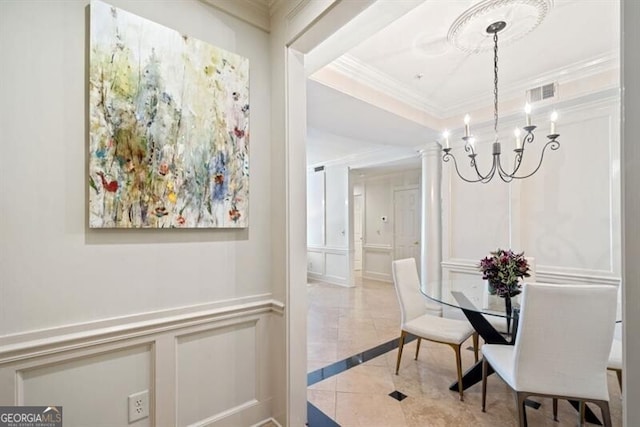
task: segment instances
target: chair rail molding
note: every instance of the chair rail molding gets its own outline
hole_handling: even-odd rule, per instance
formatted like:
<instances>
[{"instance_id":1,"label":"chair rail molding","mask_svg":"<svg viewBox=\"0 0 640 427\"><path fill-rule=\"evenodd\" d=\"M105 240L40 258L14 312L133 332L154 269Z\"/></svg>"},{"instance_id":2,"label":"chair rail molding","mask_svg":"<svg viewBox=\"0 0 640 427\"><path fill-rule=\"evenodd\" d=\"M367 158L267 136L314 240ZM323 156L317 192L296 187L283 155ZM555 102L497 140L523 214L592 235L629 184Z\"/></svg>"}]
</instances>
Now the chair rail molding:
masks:
<instances>
[{"instance_id":1,"label":"chair rail molding","mask_svg":"<svg viewBox=\"0 0 640 427\"><path fill-rule=\"evenodd\" d=\"M535 273L537 282L563 284L602 284L619 286L621 282L621 277L609 272L598 271L582 269L566 269L550 266L542 266L537 263ZM452 259L447 261L442 261L442 267L445 273L463 274L481 277L481 273L478 269L479 260Z\"/></svg>"},{"instance_id":2,"label":"chair rail molding","mask_svg":"<svg viewBox=\"0 0 640 427\"><path fill-rule=\"evenodd\" d=\"M24 405L43 393L50 397L59 385L74 381L74 371L80 370L93 380L107 374L119 386L105 394L109 404L120 401L125 402L128 394L139 389L148 389L150 398L150 421L152 426L159 420L175 420L176 425L187 419L190 425L251 425L271 417L274 393L268 380L271 348L267 340L277 323L269 319L284 318L285 305L267 294L239 298L229 301L162 311L25 333L0 338L0 405ZM215 404L195 409L189 404L189 396L209 391L214 385L195 381L201 370L217 377L216 384L232 383L237 380L233 370L227 371L223 365L233 359L239 368L251 372L246 383L239 386L238 394L231 399L218 399ZM141 385L138 373L146 372L147 379ZM211 362L202 359L202 354L212 354ZM114 420L110 423L122 424L123 420ZM122 387L130 392L122 394ZM235 343L233 347L228 347L229 342Z\"/></svg>"},{"instance_id":3,"label":"chair rail molding","mask_svg":"<svg viewBox=\"0 0 640 427\"><path fill-rule=\"evenodd\" d=\"M270 294L263 294L168 310L159 310L152 312L114 318L16 334L0 337L0 365L9 361L11 357L25 358L29 354L36 356L126 339L208 322L243 316L249 313L263 313L272 312L282 315L284 311L284 303L270 298Z\"/></svg>"}]
</instances>

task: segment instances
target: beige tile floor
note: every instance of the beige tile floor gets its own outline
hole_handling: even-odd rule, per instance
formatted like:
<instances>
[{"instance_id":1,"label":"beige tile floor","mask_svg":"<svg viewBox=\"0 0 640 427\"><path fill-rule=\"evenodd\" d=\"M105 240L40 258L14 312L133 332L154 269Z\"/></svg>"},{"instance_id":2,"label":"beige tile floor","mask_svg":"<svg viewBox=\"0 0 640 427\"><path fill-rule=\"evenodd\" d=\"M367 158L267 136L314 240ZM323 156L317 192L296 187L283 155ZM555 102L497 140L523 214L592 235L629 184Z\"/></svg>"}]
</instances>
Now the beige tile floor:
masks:
<instances>
[{"instance_id":1,"label":"beige tile floor","mask_svg":"<svg viewBox=\"0 0 640 427\"><path fill-rule=\"evenodd\" d=\"M498 376L492 375L488 382L487 413L481 412L481 385L477 384L465 391L465 402L459 401L457 392L448 391L448 387L456 378L454 353L449 346L423 341L418 360L414 360L415 342L406 345L399 374L394 374L397 350L393 351L308 387L308 400L343 427L484 426L517 426L517 413L514 395ZM348 288L312 281L308 285L309 306L308 319L308 372L315 370L398 337L400 317L398 304L392 284L377 281L357 279L356 287ZM559 403L559 422L553 422L550 399L533 398L542 404L539 410L526 409L530 427L543 426L558 427L578 425L577 414L564 400ZM614 426L621 426L622 413L620 392L615 374L609 373L610 403ZM473 351L463 351L463 370L473 365ZM396 389L409 397L399 402L387 395Z\"/></svg>"}]
</instances>

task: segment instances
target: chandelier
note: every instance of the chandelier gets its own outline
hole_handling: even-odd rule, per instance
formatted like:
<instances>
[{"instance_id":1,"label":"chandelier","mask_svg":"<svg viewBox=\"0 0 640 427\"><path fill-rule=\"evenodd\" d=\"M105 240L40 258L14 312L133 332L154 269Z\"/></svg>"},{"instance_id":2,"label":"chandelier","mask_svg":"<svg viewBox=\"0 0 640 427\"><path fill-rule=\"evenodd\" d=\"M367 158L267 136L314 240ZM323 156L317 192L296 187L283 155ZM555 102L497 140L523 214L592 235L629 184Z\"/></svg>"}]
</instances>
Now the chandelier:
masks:
<instances>
[{"instance_id":1,"label":"chandelier","mask_svg":"<svg viewBox=\"0 0 640 427\"><path fill-rule=\"evenodd\" d=\"M529 104L525 105L526 124L522 129L524 133L517 127L514 132L515 140L513 166L507 171L503 165L501 159L501 145L498 134L498 33L506 27L506 23L502 21L497 21L487 27L486 32L493 35L494 69L494 133L495 137L492 148L492 163L490 169L485 174L481 173L477 163L477 154L475 144L475 139L470 132L469 124L470 120L468 113L464 119L464 135L462 139L464 143L464 149L470 159L470 166L475 176L471 178L464 177L460 172L457 160L451 152L449 144L449 134L447 130L443 134L443 162L448 162L452 160L457 174L462 180L472 183L480 182L487 183L491 181L496 174L505 182L510 182L516 179L522 179L530 177L540 169L546 149L556 150L561 146L557 139L559 135L556 131L557 112L551 113L550 131L547 136L548 140L542 149L537 166L531 171L522 173L520 169L524 156L526 145L534 142L534 133L536 126L531 124L531 108Z\"/></svg>"}]
</instances>

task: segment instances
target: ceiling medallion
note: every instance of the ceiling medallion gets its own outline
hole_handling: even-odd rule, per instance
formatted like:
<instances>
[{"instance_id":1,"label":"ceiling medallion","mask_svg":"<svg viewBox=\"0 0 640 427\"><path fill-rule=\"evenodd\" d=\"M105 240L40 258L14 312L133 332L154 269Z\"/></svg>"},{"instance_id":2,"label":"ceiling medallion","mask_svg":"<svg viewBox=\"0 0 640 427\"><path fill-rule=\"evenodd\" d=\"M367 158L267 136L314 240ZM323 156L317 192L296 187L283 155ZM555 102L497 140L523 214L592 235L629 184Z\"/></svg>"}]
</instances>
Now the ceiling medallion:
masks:
<instances>
[{"instance_id":1,"label":"ceiling medallion","mask_svg":"<svg viewBox=\"0 0 640 427\"><path fill-rule=\"evenodd\" d=\"M486 31L488 25L495 22L503 21L508 24L501 36L501 45L506 45L521 38L535 29L544 19L553 5L553 0L484 0L463 12L453 23L449 29L447 36L448 42L465 52L476 53L493 49L493 41Z\"/></svg>"}]
</instances>

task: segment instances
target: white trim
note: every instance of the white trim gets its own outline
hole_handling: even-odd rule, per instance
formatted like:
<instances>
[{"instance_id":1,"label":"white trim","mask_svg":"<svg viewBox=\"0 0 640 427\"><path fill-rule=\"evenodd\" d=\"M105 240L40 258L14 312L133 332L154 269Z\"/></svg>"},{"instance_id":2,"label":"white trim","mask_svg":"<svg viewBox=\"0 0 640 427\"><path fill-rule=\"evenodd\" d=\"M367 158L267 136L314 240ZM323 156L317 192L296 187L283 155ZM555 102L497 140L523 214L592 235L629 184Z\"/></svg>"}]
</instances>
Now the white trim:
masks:
<instances>
[{"instance_id":1,"label":"white trim","mask_svg":"<svg viewBox=\"0 0 640 427\"><path fill-rule=\"evenodd\" d=\"M348 248L338 247L325 246L313 245L309 245L308 247L308 251L314 252L318 252L334 254L341 255L347 254L350 250Z\"/></svg>"},{"instance_id":2,"label":"white trim","mask_svg":"<svg viewBox=\"0 0 640 427\"><path fill-rule=\"evenodd\" d=\"M366 271L362 270L362 277L368 279L375 280L388 283L392 283L392 276L389 274L378 273L374 272Z\"/></svg>"},{"instance_id":3,"label":"white trim","mask_svg":"<svg viewBox=\"0 0 640 427\"><path fill-rule=\"evenodd\" d=\"M446 108L438 107L411 88L378 69L370 66L351 55L345 54L327 66L331 69L343 75L347 78L361 83L395 99L407 105L417 109L439 120L449 118L470 111L485 107L490 99L484 95L458 102ZM534 79L527 78L512 83L500 89L504 100L521 96L524 102L525 91L533 87L552 82L557 82L561 85L591 77L603 72L619 68L620 59L618 51L611 51L545 72ZM317 78L313 79L324 84L329 83Z\"/></svg>"},{"instance_id":4,"label":"white trim","mask_svg":"<svg viewBox=\"0 0 640 427\"><path fill-rule=\"evenodd\" d=\"M204 3L216 8L256 27L270 33L270 0L236 0L232 1L224 0L200 0Z\"/></svg>"},{"instance_id":5,"label":"white trim","mask_svg":"<svg viewBox=\"0 0 640 427\"><path fill-rule=\"evenodd\" d=\"M417 109L425 112L439 119L443 118L443 110L412 89L385 73L375 68L370 66L350 54L346 54L333 61L328 67L344 75L348 78L362 83ZM313 79L323 83L321 80Z\"/></svg>"},{"instance_id":6,"label":"white trim","mask_svg":"<svg viewBox=\"0 0 640 427\"><path fill-rule=\"evenodd\" d=\"M389 147L374 149L368 151L347 155L342 157L316 163L308 166L307 170L312 172L314 167L323 166L327 167L332 166L347 166L353 169L357 169L381 165L403 160L417 158L416 154L406 153L399 153L398 150L404 148L412 150L412 147Z\"/></svg>"},{"instance_id":7,"label":"white trim","mask_svg":"<svg viewBox=\"0 0 640 427\"><path fill-rule=\"evenodd\" d=\"M298 0L297 3L292 6L287 12L285 17L287 21L291 21L299 14L305 9L311 0ZM275 11L275 7L279 7L281 2L280 0L276 0L274 9Z\"/></svg>"},{"instance_id":8,"label":"white trim","mask_svg":"<svg viewBox=\"0 0 640 427\"><path fill-rule=\"evenodd\" d=\"M282 427L282 425L276 420L272 417L270 417L255 424L249 427L264 427L266 424L271 423L275 425L277 427Z\"/></svg>"},{"instance_id":9,"label":"white trim","mask_svg":"<svg viewBox=\"0 0 640 427\"><path fill-rule=\"evenodd\" d=\"M368 250L382 252L390 252L390 254L393 250L393 245L383 244L370 244L364 243L363 246L363 250Z\"/></svg>"},{"instance_id":10,"label":"white trim","mask_svg":"<svg viewBox=\"0 0 640 427\"><path fill-rule=\"evenodd\" d=\"M619 286L622 279L608 272L577 269L572 269L548 267L543 267L536 265L536 281L540 282L561 283L577 283L600 284ZM442 263L442 268L450 272L468 274L474 274L480 277L480 273L477 266L479 261L465 260L459 260L450 260Z\"/></svg>"},{"instance_id":11,"label":"white trim","mask_svg":"<svg viewBox=\"0 0 640 427\"><path fill-rule=\"evenodd\" d=\"M308 259L307 272L307 279L311 279L324 282L347 287L353 287L354 285L350 283L349 270L349 248L313 245L309 245L307 249L307 253L314 253L322 255L322 264L320 269L311 271L309 268L309 261ZM343 256L346 262L346 276L339 276L327 274L327 254Z\"/></svg>"},{"instance_id":12,"label":"white trim","mask_svg":"<svg viewBox=\"0 0 640 427\"><path fill-rule=\"evenodd\" d=\"M227 418L255 407L264 404L255 399L253 399L246 402L231 408L209 417L191 424L190 423L189 427L204 427L209 426L220 420Z\"/></svg>"},{"instance_id":13,"label":"white trim","mask_svg":"<svg viewBox=\"0 0 640 427\"><path fill-rule=\"evenodd\" d=\"M264 313L275 313L282 316L284 309L284 303L270 298L265 298L249 302L241 302L247 298L239 298L237 304L172 315L168 315L147 320L129 321L145 315L125 316L120 318L61 327L15 335L5 338L0 348L0 365L26 359L50 355L58 353L143 337L147 337L158 333L196 326L203 324ZM154 315L158 316L162 313L171 313L176 310L154 311ZM105 327L106 322L113 323Z\"/></svg>"},{"instance_id":14,"label":"white trim","mask_svg":"<svg viewBox=\"0 0 640 427\"><path fill-rule=\"evenodd\" d=\"M317 281L349 288L354 287L354 285L349 284L347 280L343 277L320 274L316 273L308 272L308 279L310 280Z\"/></svg>"}]
</instances>

